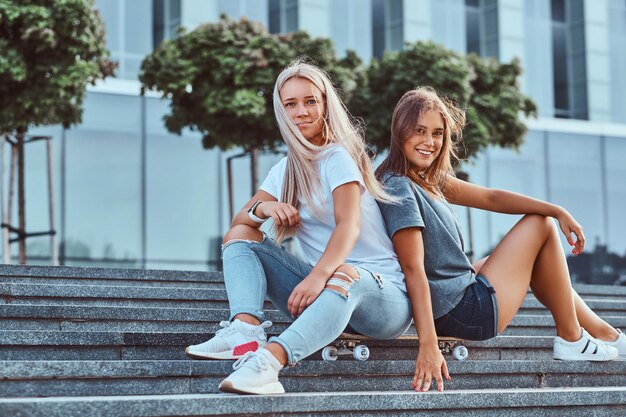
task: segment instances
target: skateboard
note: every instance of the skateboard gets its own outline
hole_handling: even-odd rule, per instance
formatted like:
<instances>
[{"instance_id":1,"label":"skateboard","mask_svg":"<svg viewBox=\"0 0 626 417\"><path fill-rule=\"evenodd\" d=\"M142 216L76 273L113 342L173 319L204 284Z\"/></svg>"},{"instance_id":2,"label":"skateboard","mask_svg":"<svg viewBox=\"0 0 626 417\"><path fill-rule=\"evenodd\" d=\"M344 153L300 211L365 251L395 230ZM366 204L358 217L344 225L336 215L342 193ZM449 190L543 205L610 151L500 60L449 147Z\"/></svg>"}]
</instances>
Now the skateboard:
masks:
<instances>
[{"instance_id":1,"label":"skateboard","mask_svg":"<svg viewBox=\"0 0 626 417\"><path fill-rule=\"evenodd\" d=\"M348 333L344 332L330 345L322 349L322 359L325 361L336 361L339 356L351 355L358 361L365 361L369 359L370 355L370 351L368 347L365 343L370 340L376 340L363 335ZM450 337L438 337L439 348L443 354L452 354L453 358L459 361L467 360L469 352L461 339ZM403 340L411 340L418 341L418 335L404 335L397 338Z\"/></svg>"}]
</instances>

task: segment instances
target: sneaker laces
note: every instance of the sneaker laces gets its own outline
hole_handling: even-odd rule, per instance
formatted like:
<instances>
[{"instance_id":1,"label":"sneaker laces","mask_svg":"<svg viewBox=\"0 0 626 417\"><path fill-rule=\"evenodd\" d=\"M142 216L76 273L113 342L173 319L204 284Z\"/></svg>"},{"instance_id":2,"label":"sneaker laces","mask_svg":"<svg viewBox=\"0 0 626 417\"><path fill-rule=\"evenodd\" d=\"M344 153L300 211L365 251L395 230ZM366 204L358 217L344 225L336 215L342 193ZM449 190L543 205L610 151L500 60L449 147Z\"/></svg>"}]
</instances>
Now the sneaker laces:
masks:
<instances>
[{"instance_id":1,"label":"sneaker laces","mask_svg":"<svg viewBox=\"0 0 626 417\"><path fill-rule=\"evenodd\" d=\"M220 321L219 325L222 329L217 330L215 334L216 336L218 335L225 336L237 330L236 329L235 326L230 326L235 322L227 321ZM274 324L269 320L264 322L257 326L263 333L265 336L265 330Z\"/></svg>"},{"instance_id":2,"label":"sneaker laces","mask_svg":"<svg viewBox=\"0 0 626 417\"><path fill-rule=\"evenodd\" d=\"M269 364L267 360L262 359L258 353L254 351L247 352L233 364L233 369L237 370L245 366L251 368L255 371L264 371L268 369Z\"/></svg>"},{"instance_id":3,"label":"sneaker laces","mask_svg":"<svg viewBox=\"0 0 626 417\"><path fill-rule=\"evenodd\" d=\"M233 331L235 329L231 327L230 328L231 322L229 321L220 321L219 325L222 329L217 330L215 334L216 336L219 335L225 335Z\"/></svg>"}]
</instances>

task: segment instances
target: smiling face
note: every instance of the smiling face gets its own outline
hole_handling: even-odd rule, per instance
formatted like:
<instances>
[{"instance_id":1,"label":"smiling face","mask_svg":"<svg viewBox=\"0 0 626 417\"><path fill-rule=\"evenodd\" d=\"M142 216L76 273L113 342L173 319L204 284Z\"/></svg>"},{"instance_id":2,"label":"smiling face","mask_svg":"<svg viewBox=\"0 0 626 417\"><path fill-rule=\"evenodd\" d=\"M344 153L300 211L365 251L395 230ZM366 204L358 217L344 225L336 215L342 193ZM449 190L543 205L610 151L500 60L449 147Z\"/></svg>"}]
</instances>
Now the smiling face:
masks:
<instances>
[{"instance_id":1,"label":"smiling face","mask_svg":"<svg viewBox=\"0 0 626 417\"><path fill-rule=\"evenodd\" d=\"M324 142L323 132L324 122L325 106L322 93L312 82L305 78L293 77L284 83L280 91L281 102L291 119L295 123L302 134L308 141L316 145L321 146Z\"/></svg>"},{"instance_id":2,"label":"smiling face","mask_svg":"<svg viewBox=\"0 0 626 417\"><path fill-rule=\"evenodd\" d=\"M427 169L438 157L443 146L444 134L444 120L441 114L437 111L428 111L422 115L418 122L414 133L403 142L402 151L413 169L417 172Z\"/></svg>"}]
</instances>

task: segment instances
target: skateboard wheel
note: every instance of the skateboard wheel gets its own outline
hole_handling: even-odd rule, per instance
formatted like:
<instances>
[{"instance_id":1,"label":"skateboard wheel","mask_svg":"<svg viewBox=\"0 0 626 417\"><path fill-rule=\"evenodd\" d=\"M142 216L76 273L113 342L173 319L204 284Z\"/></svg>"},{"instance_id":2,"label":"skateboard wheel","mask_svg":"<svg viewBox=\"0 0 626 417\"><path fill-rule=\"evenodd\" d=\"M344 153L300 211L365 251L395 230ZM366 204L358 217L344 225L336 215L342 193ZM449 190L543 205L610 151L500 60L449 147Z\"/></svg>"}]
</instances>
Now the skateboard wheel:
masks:
<instances>
[{"instance_id":1,"label":"skateboard wheel","mask_svg":"<svg viewBox=\"0 0 626 417\"><path fill-rule=\"evenodd\" d=\"M458 346L454 348L452 353L453 357L457 360L462 361L467 359L469 355L468 349L464 346Z\"/></svg>"},{"instance_id":2,"label":"skateboard wheel","mask_svg":"<svg viewBox=\"0 0 626 417\"><path fill-rule=\"evenodd\" d=\"M332 346L328 346L322 349L322 359L325 361L336 361L338 358L337 353L337 349Z\"/></svg>"},{"instance_id":3,"label":"skateboard wheel","mask_svg":"<svg viewBox=\"0 0 626 417\"><path fill-rule=\"evenodd\" d=\"M363 345L356 345L353 351L353 357L358 361L365 361L369 358L370 354L369 348L367 346Z\"/></svg>"}]
</instances>

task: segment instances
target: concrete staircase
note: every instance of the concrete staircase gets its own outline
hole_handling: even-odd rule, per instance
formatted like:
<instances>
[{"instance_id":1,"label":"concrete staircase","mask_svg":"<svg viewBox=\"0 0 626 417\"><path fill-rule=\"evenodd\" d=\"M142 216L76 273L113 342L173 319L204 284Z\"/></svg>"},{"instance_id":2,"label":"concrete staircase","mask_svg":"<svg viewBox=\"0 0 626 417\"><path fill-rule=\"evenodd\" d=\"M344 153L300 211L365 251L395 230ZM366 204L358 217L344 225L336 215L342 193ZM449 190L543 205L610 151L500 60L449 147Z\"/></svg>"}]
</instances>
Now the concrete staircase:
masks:
<instances>
[{"instance_id":1,"label":"concrete staircase","mask_svg":"<svg viewBox=\"0 0 626 417\"><path fill-rule=\"evenodd\" d=\"M551 359L553 322L547 311L529 294L522 309L505 334L486 342L466 342L471 356L464 363L447 358L453 381L447 383L445 393L417 394L409 390L417 347L415 342L405 340L370 342L371 360L362 363L349 359L323 363L319 353L282 373L281 380L289 394L278 396L236 396L217 393L217 383L231 371L231 361L191 361L184 358L184 347L207 339L228 315L226 295L220 273L56 267L0 266L0 416L111 416L302 415L408 416L423 412L428 415L497 416L558 415L626 416L626 362L594 363L559 362ZM626 287L586 286L575 286L587 303L616 327L626 328ZM268 303L268 318L275 323L269 334L281 333L289 321Z\"/></svg>"}]
</instances>

